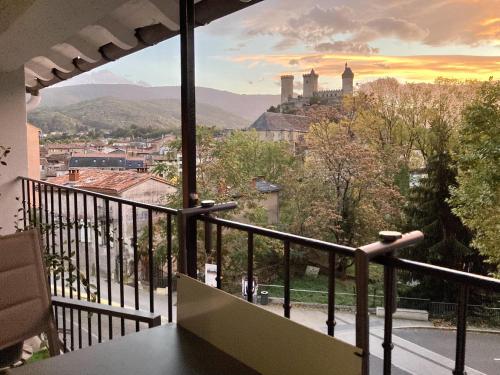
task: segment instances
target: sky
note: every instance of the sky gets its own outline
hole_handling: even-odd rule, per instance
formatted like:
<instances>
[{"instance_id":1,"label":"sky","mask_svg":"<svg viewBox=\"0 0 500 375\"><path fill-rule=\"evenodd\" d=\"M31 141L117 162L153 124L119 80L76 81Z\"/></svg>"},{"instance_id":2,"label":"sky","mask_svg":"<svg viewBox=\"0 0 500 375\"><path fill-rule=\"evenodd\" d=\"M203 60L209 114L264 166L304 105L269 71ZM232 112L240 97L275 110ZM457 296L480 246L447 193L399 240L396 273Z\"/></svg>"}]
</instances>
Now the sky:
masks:
<instances>
[{"instance_id":1,"label":"sky","mask_svg":"<svg viewBox=\"0 0 500 375\"><path fill-rule=\"evenodd\" d=\"M280 94L280 74L294 74L297 91L301 88L302 75L314 68L319 75L320 89L337 89L341 87L341 75L346 61L355 74L355 85L382 77L393 77L403 82L431 82L438 77L487 80L491 75L498 80L500 69L500 0L265 0L246 9L196 29L196 85L246 94ZM177 37L102 67L134 82L143 82L153 86L180 84L180 68L179 41Z\"/></svg>"}]
</instances>

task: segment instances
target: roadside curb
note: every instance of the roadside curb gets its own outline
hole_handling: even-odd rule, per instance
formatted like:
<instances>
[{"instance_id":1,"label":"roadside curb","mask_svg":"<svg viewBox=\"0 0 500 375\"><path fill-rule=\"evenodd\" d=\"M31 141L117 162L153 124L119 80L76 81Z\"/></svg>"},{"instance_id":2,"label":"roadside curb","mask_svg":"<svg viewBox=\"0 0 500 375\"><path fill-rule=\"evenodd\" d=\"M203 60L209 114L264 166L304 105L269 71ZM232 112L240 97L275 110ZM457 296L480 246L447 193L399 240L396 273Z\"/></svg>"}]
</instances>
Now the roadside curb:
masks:
<instances>
[{"instance_id":1,"label":"roadside curb","mask_svg":"<svg viewBox=\"0 0 500 375\"><path fill-rule=\"evenodd\" d=\"M447 327L425 326L413 326L410 325L406 326L398 326L393 328L394 330L399 329L426 329L435 330L452 331L456 331L456 328L452 327ZM492 330L476 328L467 328L467 332L481 333L500 334L500 330Z\"/></svg>"}]
</instances>

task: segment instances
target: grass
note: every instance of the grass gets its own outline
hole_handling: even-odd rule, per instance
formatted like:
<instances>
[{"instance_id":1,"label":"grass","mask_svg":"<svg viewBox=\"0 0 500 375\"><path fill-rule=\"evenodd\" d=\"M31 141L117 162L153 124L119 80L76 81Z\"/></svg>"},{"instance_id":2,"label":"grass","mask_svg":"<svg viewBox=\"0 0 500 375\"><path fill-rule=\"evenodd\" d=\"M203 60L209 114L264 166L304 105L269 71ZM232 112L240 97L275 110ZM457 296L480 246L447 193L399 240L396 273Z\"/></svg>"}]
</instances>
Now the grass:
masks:
<instances>
[{"instance_id":1,"label":"grass","mask_svg":"<svg viewBox=\"0 0 500 375\"><path fill-rule=\"evenodd\" d=\"M43 349L33 354L33 356L27 360L27 363L31 363L39 361L45 359L49 358L50 356L48 349Z\"/></svg>"},{"instance_id":2,"label":"grass","mask_svg":"<svg viewBox=\"0 0 500 375\"><path fill-rule=\"evenodd\" d=\"M292 302L313 303L327 304L328 300L327 292L328 278L326 275L319 275L316 277L305 276L300 278L292 278L291 283L291 289L298 289L302 291L291 290L290 297ZM345 280L335 279L336 285L335 290L336 296L335 301L337 305L355 306L355 286L354 281L349 279ZM268 291L271 297L283 298L283 287L263 286L259 289ZM371 284L369 290L369 294L381 294L382 289L376 285ZM380 305L383 300L383 296L377 296L374 301L372 297L369 304ZM283 280L279 279L275 279L269 284L279 285L283 286Z\"/></svg>"}]
</instances>

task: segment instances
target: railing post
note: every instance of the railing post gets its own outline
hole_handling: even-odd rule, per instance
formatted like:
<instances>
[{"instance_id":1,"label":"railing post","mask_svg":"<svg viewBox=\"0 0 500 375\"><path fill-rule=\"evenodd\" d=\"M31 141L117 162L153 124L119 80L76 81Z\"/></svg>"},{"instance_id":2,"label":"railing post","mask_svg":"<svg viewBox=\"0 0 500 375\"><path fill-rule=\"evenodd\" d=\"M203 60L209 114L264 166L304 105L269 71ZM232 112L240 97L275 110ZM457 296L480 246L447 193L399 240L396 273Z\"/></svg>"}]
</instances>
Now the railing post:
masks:
<instances>
[{"instance_id":1,"label":"railing post","mask_svg":"<svg viewBox=\"0 0 500 375\"><path fill-rule=\"evenodd\" d=\"M460 284L458 304L457 313L457 323L456 346L456 351L455 368L453 372L454 375L465 375L465 357L466 335L466 326L467 312L469 289L468 285Z\"/></svg>"},{"instance_id":2,"label":"railing post","mask_svg":"<svg viewBox=\"0 0 500 375\"><path fill-rule=\"evenodd\" d=\"M328 255L329 259L329 265L328 272L329 270L328 279L328 314L327 325L328 335L334 336L334 331L336 323L335 318L335 282L336 260L336 255L334 252L330 251Z\"/></svg>"},{"instance_id":3,"label":"railing post","mask_svg":"<svg viewBox=\"0 0 500 375\"><path fill-rule=\"evenodd\" d=\"M286 318L290 318L291 303L290 300L290 242L285 240L284 245L284 302L283 306L284 310L284 315Z\"/></svg>"},{"instance_id":4,"label":"railing post","mask_svg":"<svg viewBox=\"0 0 500 375\"><path fill-rule=\"evenodd\" d=\"M369 326L368 303L368 282L369 278L368 255L363 250L359 248L355 250L355 264L356 286L356 346L362 350L362 375L369 375Z\"/></svg>"},{"instance_id":5,"label":"railing post","mask_svg":"<svg viewBox=\"0 0 500 375\"><path fill-rule=\"evenodd\" d=\"M392 337L392 332L393 314L396 310L396 284L395 271L393 267L385 265L384 268L384 339L382 346L384 350L383 367L383 375L390 375L392 367L392 352L393 348ZM389 256L393 256L393 253L390 253Z\"/></svg>"}]
</instances>

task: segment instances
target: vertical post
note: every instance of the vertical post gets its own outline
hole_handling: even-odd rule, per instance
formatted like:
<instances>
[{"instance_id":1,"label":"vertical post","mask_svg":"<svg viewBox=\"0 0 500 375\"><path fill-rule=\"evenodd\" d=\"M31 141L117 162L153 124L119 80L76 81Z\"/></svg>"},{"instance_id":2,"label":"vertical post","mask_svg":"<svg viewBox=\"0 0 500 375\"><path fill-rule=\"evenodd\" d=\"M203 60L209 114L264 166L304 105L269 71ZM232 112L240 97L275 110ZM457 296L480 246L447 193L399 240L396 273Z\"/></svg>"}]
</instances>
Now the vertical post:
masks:
<instances>
[{"instance_id":1,"label":"vertical post","mask_svg":"<svg viewBox=\"0 0 500 375\"><path fill-rule=\"evenodd\" d=\"M249 302L253 302L253 269L254 241L253 232L248 232L248 253L247 276L247 301Z\"/></svg>"},{"instance_id":2,"label":"vertical post","mask_svg":"<svg viewBox=\"0 0 500 375\"><path fill-rule=\"evenodd\" d=\"M132 245L133 249L134 275L134 302L135 310L139 310L139 283L138 276L139 278L138 269L138 263L139 259L138 254L138 248L137 225L137 207L134 205L132 205L132 226L133 230ZM138 321L136 321L136 331L138 332L140 327Z\"/></svg>"},{"instance_id":3,"label":"vertical post","mask_svg":"<svg viewBox=\"0 0 500 375\"><path fill-rule=\"evenodd\" d=\"M291 307L290 298L290 242L285 240L284 245L284 306L283 304L284 311L284 315L286 318L290 318L290 311Z\"/></svg>"},{"instance_id":4,"label":"vertical post","mask_svg":"<svg viewBox=\"0 0 500 375\"><path fill-rule=\"evenodd\" d=\"M108 305L112 306L112 299L111 260L111 242L112 240L110 234L110 210L109 199L106 198L104 201L105 205L105 223L104 236L106 243L106 259L107 281L107 293ZM108 317L108 336L110 340L113 338L113 328L112 317L110 314Z\"/></svg>"},{"instance_id":5,"label":"vertical post","mask_svg":"<svg viewBox=\"0 0 500 375\"><path fill-rule=\"evenodd\" d=\"M459 291L459 296L457 312L457 323L456 346L456 351L455 368L453 371L453 375L465 375L465 357L466 335L466 326L467 312L469 289L467 285L461 284Z\"/></svg>"},{"instance_id":6,"label":"vertical post","mask_svg":"<svg viewBox=\"0 0 500 375\"><path fill-rule=\"evenodd\" d=\"M153 212L150 207L148 210L148 257L149 279L149 295L150 313L154 312L154 294L155 284L154 286L155 280L154 276L155 270L154 260L153 245Z\"/></svg>"},{"instance_id":7,"label":"vertical post","mask_svg":"<svg viewBox=\"0 0 500 375\"><path fill-rule=\"evenodd\" d=\"M329 260L328 291L328 314L327 325L328 335L334 336L334 329L336 324L335 317L335 281L336 259L336 254L330 250L329 255Z\"/></svg>"},{"instance_id":8,"label":"vertical post","mask_svg":"<svg viewBox=\"0 0 500 375\"><path fill-rule=\"evenodd\" d=\"M24 228L26 231L27 227L27 218L26 201L25 184L25 180L23 179L21 180L22 186L22 203L23 221ZM26 181L26 185L28 185L28 181Z\"/></svg>"},{"instance_id":9,"label":"vertical post","mask_svg":"<svg viewBox=\"0 0 500 375\"><path fill-rule=\"evenodd\" d=\"M182 154L183 160L182 171L183 208L193 207L197 204L196 181L196 118L195 95L195 74L194 41L195 11L194 0L180 0L179 6L181 63L181 111L182 123L181 127L182 141ZM179 250L186 252L186 270L188 275L192 277L197 277L196 220L194 216L187 219L181 235L185 237L184 247Z\"/></svg>"},{"instance_id":10,"label":"vertical post","mask_svg":"<svg viewBox=\"0 0 500 375\"><path fill-rule=\"evenodd\" d=\"M363 350L362 357L362 375L369 375L369 326L368 303L368 278L369 274L368 261L368 256L362 249L356 249L355 254L356 293L356 346Z\"/></svg>"},{"instance_id":11,"label":"vertical post","mask_svg":"<svg viewBox=\"0 0 500 375\"><path fill-rule=\"evenodd\" d=\"M171 215L169 212L167 215L167 275L168 299L168 322L171 323L173 319L173 314L172 309L173 301L172 278L172 222Z\"/></svg>"},{"instance_id":12,"label":"vertical post","mask_svg":"<svg viewBox=\"0 0 500 375\"><path fill-rule=\"evenodd\" d=\"M120 306L124 308L124 281L123 274L124 274L123 255L123 210L121 201L118 204L118 245L119 267L119 274L118 279L120 287ZM124 336L125 334L125 322L123 318L120 320L121 330L121 335Z\"/></svg>"},{"instance_id":13,"label":"vertical post","mask_svg":"<svg viewBox=\"0 0 500 375\"><path fill-rule=\"evenodd\" d=\"M396 285L395 270L392 266L385 265L384 268L384 339L382 346L384 350L383 369L383 375L390 375L392 368L392 351L394 346L392 342L392 336L393 314L396 309Z\"/></svg>"},{"instance_id":14,"label":"vertical post","mask_svg":"<svg viewBox=\"0 0 500 375\"><path fill-rule=\"evenodd\" d=\"M216 280L218 289L222 289L222 228L219 223L218 225L217 223L216 232L216 255L217 273Z\"/></svg>"}]
</instances>

